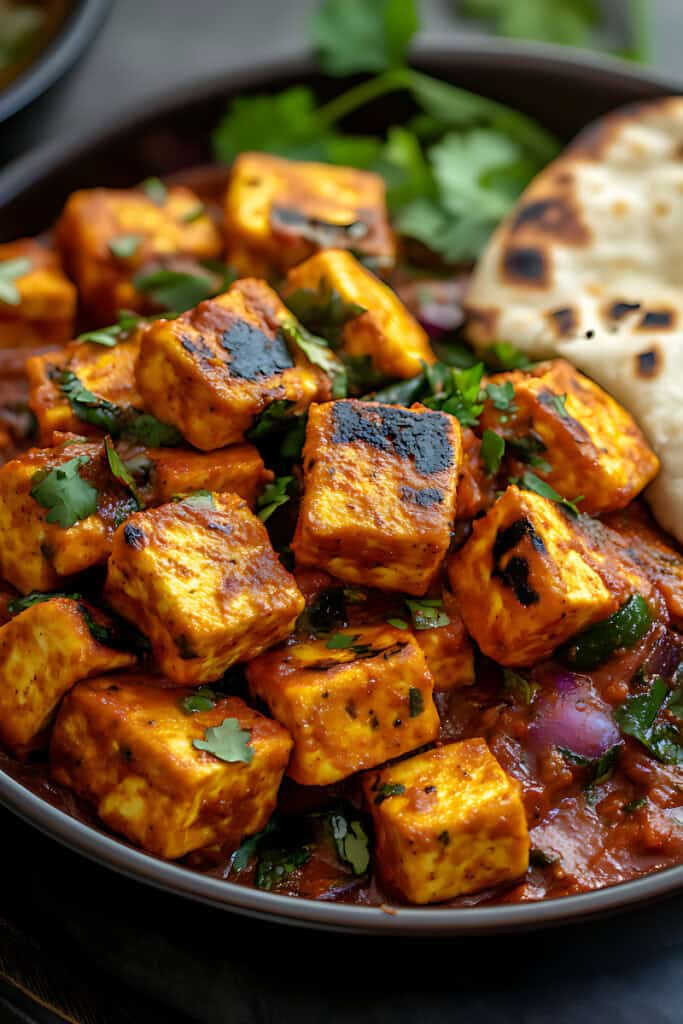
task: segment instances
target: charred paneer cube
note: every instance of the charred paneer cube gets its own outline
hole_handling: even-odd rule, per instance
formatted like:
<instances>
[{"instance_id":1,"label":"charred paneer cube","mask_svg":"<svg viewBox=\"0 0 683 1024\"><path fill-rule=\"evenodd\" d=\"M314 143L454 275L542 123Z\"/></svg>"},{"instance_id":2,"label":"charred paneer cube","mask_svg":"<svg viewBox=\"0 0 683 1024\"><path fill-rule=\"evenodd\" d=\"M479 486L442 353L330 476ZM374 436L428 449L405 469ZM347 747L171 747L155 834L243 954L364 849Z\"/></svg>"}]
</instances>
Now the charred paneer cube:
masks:
<instances>
[{"instance_id":1,"label":"charred paneer cube","mask_svg":"<svg viewBox=\"0 0 683 1024\"><path fill-rule=\"evenodd\" d=\"M281 274L318 251L329 248L354 250L376 269L391 268L395 261L395 240L388 220L384 181L379 175L354 168L288 160L274 155L253 152L240 154L234 162L225 198L225 226L228 262L241 275L271 277Z\"/></svg>"},{"instance_id":2,"label":"charred paneer cube","mask_svg":"<svg viewBox=\"0 0 683 1024\"><path fill-rule=\"evenodd\" d=\"M416 615L421 628L416 628L414 635L425 656L433 680L435 693L473 684L475 679L474 650L458 608L456 599L448 588L444 588L439 602L426 607L427 617ZM434 621L434 625L430 626L429 621Z\"/></svg>"},{"instance_id":3,"label":"charred paneer cube","mask_svg":"<svg viewBox=\"0 0 683 1024\"><path fill-rule=\"evenodd\" d=\"M74 341L61 350L33 356L26 361L26 372L29 383L29 405L37 420L42 444L50 445L55 431L76 433L86 436L102 437L106 431L101 427L78 415L79 404L69 399L75 381L105 403L110 403L124 412L140 409L142 405L135 378L135 366L139 352L140 340L139 331L135 330L112 347L85 341Z\"/></svg>"},{"instance_id":4,"label":"charred paneer cube","mask_svg":"<svg viewBox=\"0 0 683 1024\"><path fill-rule=\"evenodd\" d=\"M245 279L234 283L225 294L205 302L172 321L157 321L144 330L137 368L137 381L147 409L165 421L174 424L191 444L202 450L212 450L240 441L262 413L277 402L279 408L290 413L302 412L314 398L329 395L329 378L310 363L298 347L290 348L282 328L294 320L274 291L263 281Z\"/></svg>"},{"instance_id":5,"label":"charred paneer cube","mask_svg":"<svg viewBox=\"0 0 683 1024\"><path fill-rule=\"evenodd\" d=\"M105 592L111 606L146 633L162 672L176 684L197 684L218 679L234 662L248 660L287 637L305 603L291 575L281 566L263 524L238 494L220 494L200 494L133 515L114 536Z\"/></svg>"},{"instance_id":6,"label":"charred paneer cube","mask_svg":"<svg viewBox=\"0 0 683 1024\"><path fill-rule=\"evenodd\" d=\"M488 394L495 387L494 397L487 400L481 419L481 427L497 430L506 441L506 450L520 463L532 463L535 473L546 481L564 497L573 500L581 496L581 511L592 514L623 508L656 476L660 463L630 414L602 389L563 359L540 364L525 374L518 371L490 377ZM511 389L515 396L509 401Z\"/></svg>"},{"instance_id":7,"label":"charred paneer cube","mask_svg":"<svg viewBox=\"0 0 683 1024\"><path fill-rule=\"evenodd\" d=\"M557 503L535 493L510 486L483 518L474 521L471 537L448 561L449 580L468 631L484 653L502 665L521 666L532 664L551 654L558 645L595 622L608 618L634 592L650 597L650 586L635 565L613 555L601 535L600 524L587 517L576 517Z\"/></svg>"},{"instance_id":8,"label":"charred paneer cube","mask_svg":"<svg viewBox=\"0 0 683 1024\"><path fill-rule=\"evenodd\" d=\"M156 308L150 292L140 289L140 277L165 269L178 272L201 272L201 261L219 258L222 248L220 234L195 193L181 185L159 190L154 198L141 189L120 190L99 188L71 193L57 225L56 241L69 274L77 284L81 300L91 319L103 324L113 323L120 309L145 313L155 312Z\"/></svg>"},{"instance_id":9,"label":"charred paneer cube","mask_svg":"<svg viewBox=\"0 0 683 1024\"><path fill-rule=\"evenodd\" d=\"M107 560L115 528L138 507L129 490L111 475L103 443L70 440L59 447L28 450L0 468L0 529L3 539L0 549L0 574L21 592L54 590L60 587L63 579Z\"/></svg>"},{"instance_id":10,"label":"charred paneer cube","mask_svg":"<svg viewBox=\"0 0 683 1024\"><path fill-rule=\"evenodd\" d=\"M409 379L420 373L425 365L436 361L426 332L403 305L396 293L359 262L351 252L335 248L318 253L288 272L283 294L285 302L308 328L342 349L350 357L368 359L371 367L380 377Z\"/></svg>"},{"instance_id":11,"label":"charred paneer cube","mask_svg":"<svg viewBox=\"0 0 683 1024\"><path fill-rule=\"evenodd\" d=\"M257 713L236 697L217 698L209 710L191 711L192 691L161 686L158 679L124 675L113 675L79 683L64 700L53 732L50 755L52 777L93 804L104 824L157 856L173 859L215 843L237 847L245 836L262 830L275 809L277 793L291 748L291 739L281 725Z\"/></svg>"},{"instance_id":12,"label":"charred paneer cube","mask_svg":"<svg viewBox=\"0 0 683 1024\"><path fill-rule=\"evenodd\" d=\"M32 348L64 345L72 336L77 297L76 289L63 272L57 254L31 239L22 239L0 245L0 348Z\"/></svg>"},{"instance_id":13,"label":"charred paneer cube","mask_svg":"<svg viewBox=\"0 0 683 1024\"><path fill-rule=\"evenodd\" d=\"M310 407L303 458L305 490L292 546L299 564L323 568L347 582L423 595L433 580L449 546L461 452L460 428L454 417L417 406L407 409L375 403L345 400Z\"/></svg>"},{"instance_id":14,"label":"charred paneer cube","mask_svg":"<svg viewBox=\"0 0 683 1024\"><path fill-rule=\"evenodd\" d=\"M139 493L146 506L159 505L198 491L231 492L243 497L252 508L266 484L273 480L274 474L264 466L263 460L255 446L245 443L212 452L199 452L186 448L136 448L125 454L125 463L137 484Z\"/></svg>"},{"instance_id":15,"label":"charred paneer cube","mask_svg":"<svg viewBox=\"0 0 683 1024\"><path fill-rule=\"evenodd\" d=\"M60 700L74 684L90 676L131 666L137 661L135 655L114 646L116 631L108 617L85 602L64 597L54 597L31 605L0 628L0 740L17 754L23 755L45 743L48 729Z\"/></svg>"},{"instance_id":16,"label":"charred paneer cube","mask_svg":"<svg viewBox=\"0 0 683 1024\"><path fill-rule=\"evenodd\" d=\"M470 739L446 745L368 774L364 781L365 795L374 819L376 840L375 860L385 885L411 903L424 904L441 901L520 879L528 869L529 837L519 783L506 774L483 739Z\"/></svg>"},{"instance_id":17,"label":"charred paneer cube","mask_svg":"<svg viewBox=\"0 0 683 1024\"><path fill-rule=\"evenodd\" d=\"M436 738L439 728L438 714L432 698L432 681L423 653L410 634L387 625L342 630L326 637L297 639L264 654L248 663L247 674L252 695L264 701L273 716L288 729L295 741L288 772L300 785L325 785L415 749Z\"/></svg>"}]
</instances>

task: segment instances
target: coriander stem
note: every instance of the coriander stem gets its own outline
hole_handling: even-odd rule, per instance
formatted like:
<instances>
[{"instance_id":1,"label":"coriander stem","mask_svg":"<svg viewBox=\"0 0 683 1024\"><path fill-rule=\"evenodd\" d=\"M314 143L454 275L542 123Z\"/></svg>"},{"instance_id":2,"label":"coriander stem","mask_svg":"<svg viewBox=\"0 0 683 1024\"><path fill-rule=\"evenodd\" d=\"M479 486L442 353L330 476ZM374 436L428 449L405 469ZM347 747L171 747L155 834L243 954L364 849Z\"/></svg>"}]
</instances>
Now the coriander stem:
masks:
<instances>
[{"instance_id":1,"label":"coriander stem","mask_svg":"<svg viewBox=\"0 0 683 1024\"><path fill-rule=\"evenodd\" d=\"M358 108L390 92L410 88L410 71L405 68L397 68L385 72L357 85L320 107L317 112L317 116L325 126L331 126Z\"/></svg>"}]
</instances>

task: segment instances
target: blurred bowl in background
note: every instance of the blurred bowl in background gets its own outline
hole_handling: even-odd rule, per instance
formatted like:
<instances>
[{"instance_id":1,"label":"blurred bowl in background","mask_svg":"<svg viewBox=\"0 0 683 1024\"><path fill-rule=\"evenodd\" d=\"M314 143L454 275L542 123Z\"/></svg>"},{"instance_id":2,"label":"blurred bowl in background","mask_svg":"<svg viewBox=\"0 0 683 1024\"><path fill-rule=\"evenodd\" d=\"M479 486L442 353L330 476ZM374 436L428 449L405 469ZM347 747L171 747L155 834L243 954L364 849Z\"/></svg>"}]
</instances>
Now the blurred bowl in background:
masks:
<instances>
[{"instance_id":1,"label":"blurred bowl in background","mask_svg":"<svg viewBox=\"0 0 683 1024\"><path fill-rule=\"evenodd\" d=\"M73 66L95 36L110 6L111 0L48 0L42 3L8 3L0 0L0 122L4 121L43 94L67 71Z\"/></svg>"}]
</instances>

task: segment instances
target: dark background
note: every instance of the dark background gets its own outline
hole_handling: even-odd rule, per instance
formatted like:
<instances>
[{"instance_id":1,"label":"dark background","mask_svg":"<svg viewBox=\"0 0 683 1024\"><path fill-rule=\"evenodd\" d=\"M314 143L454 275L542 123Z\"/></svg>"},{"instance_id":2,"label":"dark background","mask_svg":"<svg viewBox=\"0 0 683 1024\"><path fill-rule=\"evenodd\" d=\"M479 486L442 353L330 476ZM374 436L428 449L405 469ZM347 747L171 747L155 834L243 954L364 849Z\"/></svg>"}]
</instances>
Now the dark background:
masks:
<instances>
[{"instance_id":1,"label":"dark background","mask_svg":"<svg viewBox=\"0 0 683 1024\"><path fill-rule=\"evenodd\" d=\"M683 1020L681 971L683 897L613 919L555 931L479 939L395 940L288 930L190 904L114 875L63 849L0 810L2 881L0 892L0 1022L49 1022L66 1019L92 1024L178 1024L191 1020L211 1024L344 1024L434 1024L446 1020L466 1024L566 1024L601 1021L613 1024L677 1024ZM2 160L67 133L104 125L147 99L229 70L302 51L306 19L316 0L182 0L116 0L102 32L79 66L48 96L0 130ZM658 67L679 75L683 14L681 0L654 0L653 34ZM448 0L425 0L425 42L443 42L446 33L457 31ZM616 42L623 40L625 1L610 3L610 29ZM39 1004L60 1008L59 1017Z\"/></svg>"}]
</instances>

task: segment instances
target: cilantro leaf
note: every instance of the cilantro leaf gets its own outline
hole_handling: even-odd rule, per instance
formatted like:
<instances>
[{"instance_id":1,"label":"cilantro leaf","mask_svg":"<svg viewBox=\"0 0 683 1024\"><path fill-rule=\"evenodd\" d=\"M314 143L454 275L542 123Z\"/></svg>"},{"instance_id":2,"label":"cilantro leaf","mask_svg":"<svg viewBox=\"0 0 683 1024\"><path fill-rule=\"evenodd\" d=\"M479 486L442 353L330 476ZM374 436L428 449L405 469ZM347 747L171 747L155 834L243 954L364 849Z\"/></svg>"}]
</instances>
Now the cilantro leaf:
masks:
<instances>
[{"instance_id":1,"label":"cilantro leaf","mask_svg":"<svg viewBox=\"0 0 683 1024\"><path fill-rule=\"evenodd\" d=\"M485 363L491 370L506 371L517 369L526 369L532 364L527 355L509 342L498 342L488 348L484 354Z\"/></svg>"},{"instance_id":2,"label":"cilantro leaf","mask_svg":"<svg viewBox=\"0 0 683 1024\"><path fill-rule=\"evenodd\" d=\"M291 496L287 493L290 485L294 481L294 476L279 476L273 481L267 484L263 492L258 499L257 503L258 511L258 516L264 523L271 516L274 511L288 502Z\"/></svg>"},{"instance_id":3,"label":"cilantro leaf","mask_svg":"<svg viewBox=\"0 0 683 1024\"><path fill-rule=\"evenodd\" d=\"M311 363L317 366L330 377L332 386L332 398L342 398L346 396L347 390L346 370L343 363L322 338L316 337L300 324L293 320L282 323L280 328L288 343L300 349Z\"/></svg>"},{"instance_id":4,"label":"cilantro leaf","mask_svg":"<svg viewBox=\"0 0 683 1024\"><path fill-rule=\"evenodd\" d=\"M15 598L8 603L7 608L8 613L13 616L18 614L37 604L45 602L55 598L66 598L77 601L82 599L82 595L77 593L55 592L43 592L33 591L27 595Z\"/></svg>"},{"instance_id":5,"label":"cilantro leaf","mask_svg":"<svg viewBox=\"0 0 683 1024\"><path fill-rule=\"evenodd\" d=\"M113 477L120 483L129 490L135 500L138 509L144 509L144 504L140 497L134 478L114 447L111 437L105 436L104 443L105 452L109 469Z\"/></svg>"},{"instance_id":6,"label":"cilantro leaf","mask_svg":"<svg viewBox=\"0 0 683 1024\"><path fill-rule=\"evenodd\" d=\"M425 373L432 391L432 397L424 398L424 404L430 408L440 410L456 416L463 426L476 426L483 408L481 385L484 367L481 362L471 367L463 369L436 364L427 368Z\"/></svg>"},{"instance_id":7,"label":"cilantro leaf","mask_svg":"<svg viewBox=\"0 0 683 1024\"><path fill-rule=\"evenodd\" d=\"M401 618L396 617L392 617L386 619L387 624L391 625L395 628L402 630L407 630L410 628L409 623L405 620Z\"/></svg>"},{"instance_id":8,"label":"cilantro leaf","mask_svg":"<svg viewBox=\"0 0 683 1024\"><path fill-rule=\"evenodd\" d=\"M354 875L359 876L364 875L368 870L370 863L370 849L369 838L360 820L348 817L340 812L334 812L329 815L329 825L338 856L342 862L350 866Z\"/></svg>"},{"instance_id":9,"label":"cilantro leaf","mask_svg":"<svg viewBox=\"0 0 683 1024\"><path fill-rule=\"evenodd\" d=\"M486 394L491 401L496 410L506 412L515 412L514 395L514 384L510 381L506 381L501 384L492 383L488 383L485 388Z\"/></svg>"},{"instance_id":10,"label":"cilantro leaf","mask_svg":"<svg viewBox=\"0 0 683 1024\"><path fill-rule=\"evenodd\" d=\"M417 630L423 630L443 627L450 624L450 618L443 609L443 603L441 599L407 599L405 603L410 610L413 626Z\"/></svg>"},{"instance_id":11,"label":"cilantro leaf","mask_svg":"<svg viewBox=\"0 0 683 1024\"><path fill-rule=\"evenodd\" d=\"M378 788L374 799L375 805L379 805L385 800L393 796L402 795L405 791L405 786L400 783L385 783Z\"/></svg>"},{"instance_id":12,"label":"cilantro leaf","mask_svg":"<svg viewBox=\"0 0 683 1024\"><path fill-rule=\"evenodd\" d=\"M46 519L48 523L55 523L64 528L69 528L79 521L97 512L98 491L79 476L79 469L90 461L88 456L78 456L47 472L41 471L35 474L32 480L33 485L30 494L38 504L49 510Z\"/></svg>"},{"instance_id":13,"label":"cilantro leaf","mask_svg":"<svg viewBox=\"0 0 683 1024\"><path fill-rule=\"evenodd\" d=\"M166 311L182 312L193 307L216 294L219 289L215 274L209 270L199 268L195 273L165 269L139 273L133 279L134 286L140 291L148 295L154 305Z\"/></svg>"},{"instance_id":14,"label":"cilantro leaf","mask_svg":"<svg viewBox=\"0 0 683 1024\"><path fill-rule=\"evenodd\" d=\"M91 342L107 347L115 347L120 341L129 336L136 326L146 319L129 311L119 311L117 323L113 325L80 334L76 340L83 342Z\"/></svg>"},{"instance_id":15,"label":"cilantro leaf","mask_svg":"<svg viewBox=\"0 0 683 1024\"><path fill-rule=\"evenodd\" d=\"M422 693L417 687L409 687L409 717L413 718L418 716L423 713L425 706L424 698Z\"/></svg>"},{"instance_id":16,"label":"cilantro leaf","mask_svg":"<svg viewBox=\"0 0 683 1024\"><path fill-rule=\"evenodd\" d=\"M122 436L150 447L172 447L182 442L182 435L175 427L157 420L153 415L132 409L124 409L95 394L85 387L75 373L69 370L63 370L58 380L58 386L67 399L73 413L80 419L103 430L113 438Z\"/></svg>"},{"instance_id":17,"label":"cilantro leaf","mask_svg":"<svg viewBox=\"0 0 683 1024\"><path fill-rule=\"evenodd\" d=\"M541 437L533 431L526 435L507 439L506 443L516 458L525 463L546 473L550 473L552 469L551 464L541 456L546 451L546 447Z\"/></svg>"},{"instance_id":18,"label":"cilantro leaf","mask_svg":"<svg viewBox=\"0 0 683 1024\"><path fill-rule=\"evenodd\" d=\"M168 192L166 187L159 177L149 177L144 180L140 186L147 196L158 206L164 206L168 197Z\"/></svg>"},{"instance_id":19,"label":"cilantro leaf","mask_svg":"<svg viewBox=\"0 0 683 1024\"><path fill-rule=\"evenodd\" d=\"M282 420L290 418L291 414L291 408L295 405L294 401L287 399L277 399L271 402L257 418L252 428L248 431L246 436L251 440L258 440L266 436L282 425Z\"/></svg>"},{"instance_id":20,"label":"cilantro leaf","mask_svg":"<svg viewBox=\"0 0 683 1024\"><path fill-rule=\"evenodd\" d=\"M581 497L576 497L573 502L564 498L550 485L528 470L523 475L520 481L514 481L524 489L530 490L537 494L557 503L575 516L579 515L579 510L576 504L581 501Z\"/></svg>"},{"instance_id":21,"label":"cilantro leaf","mask_svg":"<svg viewBox=\"0 0 683 1024\"><path fill-rule=\"evenodd\" d=\"M16 284L17 279L29 273L32 269L33 263L27 258L17 258L8 260L0 261L0 302L10 305L19 305L21 301L21 296Z\"/></svg>"},{"instance_id":22,"label":"cilantro leaf","mask_svg":"<svg viewBox=\"0 0 683 1024\"><path fill-rule=\"evenodd\" d=\"M503 687L513 698L517 702L525 706L529 706L532 702L535 694L539 687L520 674L509 669L504 669L503 674Z\"/></svg>"},{"instance_id":23,"label":"cilantro leaf","mask_svg":"<svg viewBox=\"0 0 683 1024\"><path fill-rule=\"evenodd\" d=\"M317 113L315 95L312 89L302 86L293 86L273 96L265 95L238 98L233 101L228 112L219 123L213 135L213 148L219 162L230 164L240 152L253 151L275 153L292 158L322 159L324 155L317 140L324 130Z\"/></svg>"},{"instance_id":24,"label":"cilantro leaf","mask_svg":"<svg viewBox=\"0 0 683 1024\"><path fill-rule=\"evenodd\" d=\"M503 437L496 432L488 428L483 431L481 446L481 456L488 473L494 475L498 472L505 449L505 441Z\"/></svg>"},{"instance_id":25,"label":"cilantro leaf","mask_svg":"<svg viewBox=\"0 0 683 1024\"><path fill-rule=\"evenodd\" d=\"M407 49L419 26L415 0L344 0L343 4L335 0L325 0L312 21L313 35L323 70L331 75L345 75L363 71L377 72L400 66L404 60Z\"/></svg>"},{"instance_id":26,"label":"cilantro leaf","mask_svg":"<svg viewBox=\"0 0 683 1024\"><path fill-rule=\"evenodd\" d=\"M544 393L544 401L551 405L561 418L566 419L570 419L569 414L566 409L567 394L557 394L547 392L549 393Z\"/></svg>"},{"instance_id":27,"label":"cilantro leaf","mask_svg":"<svg viewBox=\"0 0 683 1024\"><path fill-rule=\"evenodd\" d=\"M241 762L249 764L252 760L254 755L254 749L250 744L251 734L249 730L242 730L238 720L234 718L225 718L219 726L206 728L204 740L193 739L193 745L196 749L209 752L219 759L229 763Z\"/></svg>"},{"instance_id":28,"label":"cilantro leaf","mask_svg":"<svg viewBox=\"0 0 683 1024\"><path fill-rule=\"evenodd\" d=\"M202 489L182 496L177 499L187 505L198 508L214 508L214 503L213 496L210 491Z\"/></svg>"},{"instance_id":29,"label":"cilantro leaf","mask_svg":"<svg viewBox=\"0 0 683 1024\"><path fill-rule=\"evenodd\" d=\"M215 707L217 698L215 692L208 687L202 686L192 694L185 697L180 702L182 710L187 714L192 714L211 710Z\"/></svg>"},{"instance_id":30,"label":"cilantro leaf","mask_svg":"<svg viewBox=\"0 0 683 1024\"><path fill-rule=\"evenodd\" d=\"M330 636L326 643L326 647L331 650L342 649L351 649L360 637L360 634L352 635L338 632Z\"/></svg>"},{"instance_id":31,"label":"cilantro leaf","mask_svg":"<svg viewBox=\"0 0 683 1024\"><path fill-rule=\"evenodd\" d=\"M676 765L683 765L683 736L676 727L667 723L654 724L669 695L667 684L659 675L653 681L649 691L630 697L621 705L615 709L614 716L623 733L634 737L658 760L665 764Z\"/></svg>"},{"instance_id":32,"label":"cilantro leaf","mask_svg":"<svg viewBox=\"0 0 683 1024\"><path fill-rule=\"evenodd\" d=\"M131 440L152 448L161 447L174 447L182 443L183 439L182 435L176 427L161 421L151 414L147 413L137 413L123 421L122 435Z\"/></svg>"},{"instance_id":33,"label":"cilantro leaf","mask_svg":"<svg viewBox=\"0 0 683 1024\"><path fill-rule=\"evenodd\" d=\"M143 240L141 236L130 233L120 235L113 238L108 242L108 247L112 255L120 259L128 259L134 256Z\"/></svg>"},{"instance_id":34,"label":"cilantro leaf","mask_svg":"<svg viewBox=\"0 0 683 1024\"><path fill-rule=\"evenodd\" d=\"M193 223L205 214L205 207L203 203L199 202L184 214L182 218L183 223Z\"/></svg>"},{"instance_id":35,"label":"cilantro leaf","mask_svg":"<svg viewBox=\"0 0 683 1024\"><path fill-rule=\"evenodd\" d=\"M267 848L260 855L257 867L255 879L258 888L269 891L279 886L298 868L307 863L311 856L312 850L307 846L285 849Z\"/></svg>"},{"instance_id":36,"label":"cilantro leaf","mask_svg":"<svg viewBox=\"0 0 683 1024\"><path fill-rule=\"evenodd\" d=\"M343 342L343 330L347 323L366 312L365 308L343 298L324 276L318 283L317 288L299 288L286 297L286 304L300 323L315 335L321 336L334 348L338 348Z\"/></svg>"}]
</instances>

